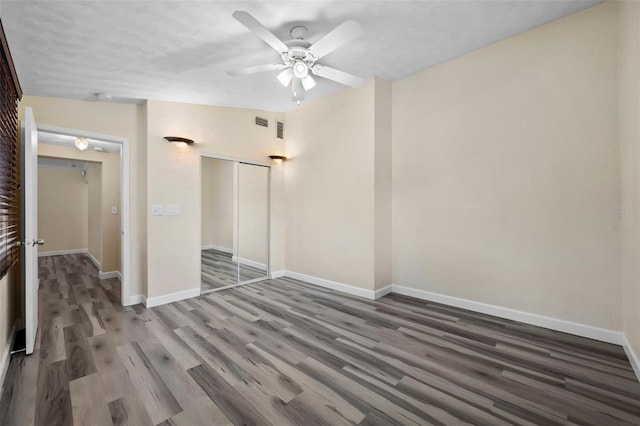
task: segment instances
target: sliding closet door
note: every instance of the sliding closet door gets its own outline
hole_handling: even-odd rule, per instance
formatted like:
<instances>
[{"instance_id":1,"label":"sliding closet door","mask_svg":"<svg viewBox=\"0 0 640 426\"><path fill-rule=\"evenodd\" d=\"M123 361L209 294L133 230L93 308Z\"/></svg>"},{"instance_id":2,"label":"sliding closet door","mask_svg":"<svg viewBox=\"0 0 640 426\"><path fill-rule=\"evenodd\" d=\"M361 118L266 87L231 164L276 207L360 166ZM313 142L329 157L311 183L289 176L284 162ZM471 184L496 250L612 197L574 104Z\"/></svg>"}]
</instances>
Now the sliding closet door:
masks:
<instances>
[{"instance_id":1,"label":"sliding closet door","mask_svg":"<svg viewBox=\"0 0 640 426\"><path fill-rule=\"evenodd\" d=\"M269 167L240 163L238 167L238 219L237 258L239 274L239 283L267 278L269 273Z\"/></svg>"},{"instance_id":2,"label":"sliding closet door","mask_svg":"<svg viewBox=\"0 0 640 426\"><path fill-rule=\"evenodd\" d=\"M236 209L236 184L237 162L213 158L202 157L201 162L201 292L205 293L238 284L238 266L233 258L235 254L236 222L237 218Z\"/></svg>"}]
</instances>

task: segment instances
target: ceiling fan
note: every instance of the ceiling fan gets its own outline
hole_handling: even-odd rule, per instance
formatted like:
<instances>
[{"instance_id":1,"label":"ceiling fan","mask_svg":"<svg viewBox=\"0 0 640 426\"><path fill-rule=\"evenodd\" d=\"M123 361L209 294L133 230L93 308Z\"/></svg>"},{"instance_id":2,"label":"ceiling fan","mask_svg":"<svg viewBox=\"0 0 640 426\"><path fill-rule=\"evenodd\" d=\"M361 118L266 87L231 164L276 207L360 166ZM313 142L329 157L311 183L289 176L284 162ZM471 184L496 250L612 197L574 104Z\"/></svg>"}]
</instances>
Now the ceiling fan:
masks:
<instances>
[{"instance_id":1,"label":"ceiling fan","mask_svg":"<svg viewBox=\"0 0 640 426\"><path fill-rule=\"evenodd\" d=\"M293 100L299 104L305 97L305 93L317 84L310 74L337 82L352 87L360 87L367 83L365 79L340 70L317 63L324 56L358 37L362 34L361 26L353 21L347 20L316 42L312 44L303 39L306 29L302 26L292 27L291 34L294 39L286 44L273 34L250 14L244 11L235 11L232 16L278 52L282 58L282 63L277 63L247 67L227 72L231 75L238 76L270 71L281 71L277 78L284 86L290 88Z\"/></svg>"}]
</instances>

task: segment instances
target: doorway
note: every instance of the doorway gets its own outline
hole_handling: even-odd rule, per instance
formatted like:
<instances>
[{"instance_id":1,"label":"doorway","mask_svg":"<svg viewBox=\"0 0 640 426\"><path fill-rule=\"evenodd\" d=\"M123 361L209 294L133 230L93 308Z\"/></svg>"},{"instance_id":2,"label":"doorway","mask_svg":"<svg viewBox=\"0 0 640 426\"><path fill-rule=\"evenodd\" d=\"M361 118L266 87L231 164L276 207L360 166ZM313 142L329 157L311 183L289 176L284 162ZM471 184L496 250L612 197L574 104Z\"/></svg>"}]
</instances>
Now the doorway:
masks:
<instances>
[{"instance_id":1,"label":"doorway","mask_svg":"<svg viewBox=\"0 0 640 426\"><path fill-rule=\"evenodd\" d=\"M129 144L126 138L46 125L37 123L39 145L47 158L66 156L58 153L64 150L68 152L79 152L71 159L83 161L81 153L88 153L84 167L83 178L87 185L93 186L89 192L90 217L93 223L88 229L88 241L87 249L90 259L98 269L100 279L118 278L120 282L120 305L127 306L138 302L137 297L130 295L130 245L129 226L130 222L129 201ZM76 138L83 138L89 143L85 151L79 151L75 145ZM41 251L46 251L46 242Z\"/></svg>"},{"instance_id":2,"label":"doorway","mask_svg":"<svg viewBox=\"0 0 640 426\"><path fill-rule=\"evenodd\" d=\"M201 241L201 294L222 290L268 279L270 275L269 231L270 225L269 205L270 165L265 163L259 163L201 153L200 163L201 189L200 207Z\"/></svg>"},{"instance_id":3,"label":"doorway","mask_svg":"<svg viewBox=\"0 0 640 426\"><path fill-rule=\"evenodd\" d=\"M39 296L39 279L38 256L39 246L44 245L44 241L38 236L38 135L46 133L58 139L60 143L74 145L80 150L79 142L87 148L93 144L117 144L120 154L120 180L121 212L120 233L122 238L121 251L121 262L120 305L125 306L132 304L132 298L130 292L130 245L129 176L129 152L128 139L112 136L46 125L39 125L36 121L31 107L25 106L25 119L21 123L22 152L21 183L22 189L21 212L22 238L19 243L22 247L23 270L22 275L22 295L23 305L22 320L25 328L25 348L27 355L34 352L38 328Z\"/></svg>"}]
</instances>

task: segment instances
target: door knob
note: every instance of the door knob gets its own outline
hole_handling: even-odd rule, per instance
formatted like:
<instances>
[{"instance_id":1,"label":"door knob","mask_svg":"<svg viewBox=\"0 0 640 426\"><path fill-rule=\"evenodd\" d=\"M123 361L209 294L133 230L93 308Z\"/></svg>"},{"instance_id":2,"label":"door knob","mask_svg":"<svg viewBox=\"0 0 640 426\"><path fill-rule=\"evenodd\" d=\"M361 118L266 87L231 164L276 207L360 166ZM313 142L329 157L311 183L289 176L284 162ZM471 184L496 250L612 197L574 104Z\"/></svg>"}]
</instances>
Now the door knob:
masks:
<instances>
[{"instance_id":1,"label":"door knob","mask_svg":"<svg viewBox=\"0 0 640 426\"><path fill-rule=\"evenodd\" d=\"M34 239L33 242L32 246L40 245L44 245L44 240L42 239L37 239L39 240Z\"/></svg>"}]
</instances>

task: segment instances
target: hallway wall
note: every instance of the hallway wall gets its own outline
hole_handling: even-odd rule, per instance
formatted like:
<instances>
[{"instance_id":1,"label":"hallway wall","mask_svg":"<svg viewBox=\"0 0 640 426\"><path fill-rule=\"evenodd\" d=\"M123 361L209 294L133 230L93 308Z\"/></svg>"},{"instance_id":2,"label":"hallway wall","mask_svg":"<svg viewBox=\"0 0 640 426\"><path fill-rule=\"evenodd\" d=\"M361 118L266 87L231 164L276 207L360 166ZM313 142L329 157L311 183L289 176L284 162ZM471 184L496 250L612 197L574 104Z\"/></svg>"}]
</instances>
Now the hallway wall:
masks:
<instances>
[{"instance_id":1,"label":"hallway wall","mask_svg":"<svg viewBox=\"0 0 640 426\"><path fill-rule=\"evenodd\" d=\"M90 197L99 196L99 200L91 199L90 208L92 212L90 236L93 247L92 254L101 265L101 272L121 271L121 238L120 185L120 153L99 152L91 150L79 151L75 147L46 144L40 143L39 148L39 154L46 156L94 162L98 168L90 169L85 179L91 192ZM113 215L111 211L112 206L118 207L118 213ZM96 232L95 226L101 227L100 232ZM99 207L99 218L95 213Z\"/></svg>"},{"instance_id":2,"label":"hallway wall","mask_svg":"<svg viewBox=\"0 0 640 426\"><path fill-rule=\"evenodd\" d=\"M88 221L89 217L88 202L89 192L86 180L78 169L39 166L38 171L38 236L45 240L45 244L39 248L39 253L48 252L89 249L89 230Z\"/></svg>"},{"instance_id":3,"label":"hallway wall","mask_svg":"<svg viewBox=\"0 0 640 426\"><path fill-rule=\"evenodd\" d=\"M89 253L99 262L101 267L103 262L103 239L104 232L102 224L103 217L102 202L102 163L91 163L86 171L86 179L88 190L88 216L89 214L88 225L89 229L88 234L88 245Z\"/></svg>"}]
</instances>

